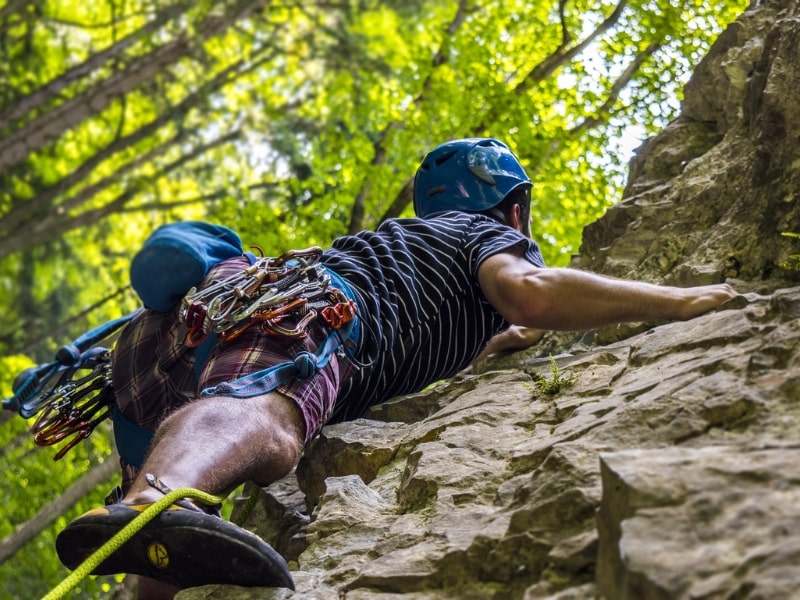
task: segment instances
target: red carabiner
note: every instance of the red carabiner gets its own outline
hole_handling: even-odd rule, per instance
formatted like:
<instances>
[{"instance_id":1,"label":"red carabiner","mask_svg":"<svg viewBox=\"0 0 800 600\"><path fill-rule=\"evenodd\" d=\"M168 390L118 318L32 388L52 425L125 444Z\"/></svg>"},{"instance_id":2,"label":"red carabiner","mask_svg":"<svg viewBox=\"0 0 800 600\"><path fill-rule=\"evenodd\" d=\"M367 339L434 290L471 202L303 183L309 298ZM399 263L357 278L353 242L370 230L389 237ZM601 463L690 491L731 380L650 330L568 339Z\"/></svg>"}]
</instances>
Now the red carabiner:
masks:
<instances>
[{"instance_id":1,"label":"red carabiner","mask_svg":"<svg viewBox=\"0 0 800 600\"><path fill-rule=\"evenodd\" d=\"M334 305L326 307L321 311L321 316L326 325L337 330L352 320L356 314L356 304L352 299L345 302L340 302Z\"/></svg>"},{"instance_id":2,"label":"red carabiner","mask_svg":"<svg viewBox=\"0 0 800 600\"><path fill-rule=\"evenodd\" d=\"M201 303L193 303L188 307L185 320L187 327L187 332L184 343L188 348L194 348L198 346L207 338L207 333L203 332L203 327L207 313L207 307Z\"/></svg>"}]
</instances>

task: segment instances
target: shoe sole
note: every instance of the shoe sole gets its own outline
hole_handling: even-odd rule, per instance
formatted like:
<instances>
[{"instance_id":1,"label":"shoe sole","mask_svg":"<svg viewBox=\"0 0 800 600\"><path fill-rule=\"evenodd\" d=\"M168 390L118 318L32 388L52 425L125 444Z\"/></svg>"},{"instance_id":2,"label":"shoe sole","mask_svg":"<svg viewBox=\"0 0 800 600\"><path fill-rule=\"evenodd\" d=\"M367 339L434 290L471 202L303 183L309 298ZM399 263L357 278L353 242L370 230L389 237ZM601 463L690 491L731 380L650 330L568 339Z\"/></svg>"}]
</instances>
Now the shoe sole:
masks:
<instances>
[{"instance_id":1,"label":"shoe sole","mask_svg":"<svg viewBox=\"0 0 800 600\"><path fill-rule=\"evenodd\" d=\"M259 537L220 518L203 513L179 509L168 509L157 516L97 567L92 573L98 575L129 573L150 577L183 588L214 584L228 584L250 587L283 587L294 589L293 581L284 558ZM106 508L91 511L70 524L59 535L56 542L57 553L63 564L71 569L75 569L140 513L136 509Z\"/></svg>"}]
</instances>

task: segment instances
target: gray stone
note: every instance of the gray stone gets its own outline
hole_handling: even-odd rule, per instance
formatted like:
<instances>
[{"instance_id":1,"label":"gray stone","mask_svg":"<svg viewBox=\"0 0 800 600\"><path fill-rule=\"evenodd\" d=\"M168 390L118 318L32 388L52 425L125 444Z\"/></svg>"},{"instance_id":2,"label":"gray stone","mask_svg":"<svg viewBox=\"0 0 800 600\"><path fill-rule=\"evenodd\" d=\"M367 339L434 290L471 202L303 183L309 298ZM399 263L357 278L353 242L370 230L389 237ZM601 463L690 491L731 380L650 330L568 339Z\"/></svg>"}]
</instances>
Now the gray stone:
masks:
<instances>
[{"instance_id":1,"label":"gray stone","mask_svg":"<svg viewBox=\"0 0 800 600\"><path fill-rule=\"evenodd\" d=\"M598 582L600 590L607 598L635 598L639 599L735 597L790 598L800 590L800 574L797 570L800 549L800 447L777 444L771 449L761 449L733 446L693 448L663 448L651 450L629 450L601 455L603 496L598 517L599 542Z\"/></svg>"}]
</instances>

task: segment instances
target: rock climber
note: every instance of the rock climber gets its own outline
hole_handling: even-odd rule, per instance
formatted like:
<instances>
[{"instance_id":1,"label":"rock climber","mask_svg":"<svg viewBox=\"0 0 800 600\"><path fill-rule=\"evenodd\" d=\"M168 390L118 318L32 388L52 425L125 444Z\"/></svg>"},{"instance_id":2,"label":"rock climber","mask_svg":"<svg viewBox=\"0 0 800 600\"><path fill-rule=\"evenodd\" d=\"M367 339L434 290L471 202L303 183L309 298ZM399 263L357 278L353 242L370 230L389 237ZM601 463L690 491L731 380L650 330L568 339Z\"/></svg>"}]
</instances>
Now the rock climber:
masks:
<instances>
[{"instance_id":1,"label":"rock climber","mask_svg":"<svg viewBox=\"0 0 800 600\"><path fill-rule=\"evenodd\" d=\"M223 331L208 349L187 335L186 301L166 310L144 309L127 325L116 344L112 358L117 444L139 439L140 451L121 452L124 470L123 492L108 505L91 510L68 525L60 534L56 546L62 562L72 569L170 489L193 488L215 495L226 494L247 480L263 487L289 474L304 449L326 424L356 419L374 404L415 391L464 369L482 353L529 345L546 330L586 330L613 323L690 319L720 306L738 295L727 283L684 288L610 278L576 269L546 267L530 229L531 181L507 144L489 137L451 140L430 151L419 166L414 183L415 218L389 219L374 230L338 238L319 255L310 284L321 279L340 292L337 301L353 308L346 332L339 331L334 351L319 350L332 338L330 323L296 316L269 330L245 317L246 327L234 323L235 335ZM95 570L95 574L130 573L142 576L140 597L171 597L178 589L213 583L293 587L292 577L283 558L258 537L216 516L213 508L183 501L164 510ZM208 291L208 307L221 283L255 267L251 256L230 257L211 267L193 293ZM293 374L287 381L275 376L276 368ZM282 336L279 331L298 332L302 335Z\"/></svg>"}]
</instances>

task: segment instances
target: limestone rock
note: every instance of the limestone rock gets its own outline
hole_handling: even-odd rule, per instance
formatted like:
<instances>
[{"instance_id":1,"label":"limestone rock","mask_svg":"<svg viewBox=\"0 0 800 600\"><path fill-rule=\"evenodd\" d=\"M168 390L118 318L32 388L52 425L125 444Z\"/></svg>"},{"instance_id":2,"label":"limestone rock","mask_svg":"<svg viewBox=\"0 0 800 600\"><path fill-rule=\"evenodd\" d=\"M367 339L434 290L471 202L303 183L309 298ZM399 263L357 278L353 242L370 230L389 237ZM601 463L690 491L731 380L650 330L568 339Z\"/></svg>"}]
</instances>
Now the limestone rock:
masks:
<instances>
[{"instance_id":1,"label":"limestone rock","mask_svg":"<svg viewBox=\"0 0 800 600\"><path fill-rule=\"evenodd\" d=\"M775 443L760 447L727 445L698 448L675 447L652 450L636 449L601 455L601 467L604 489L598 520L600 535L598 582L606 597L642 599L732 597L791 598L800 590L800 573L796 568L800 559L800 486L800 444Z\"/></svg>"}]
</instances>

